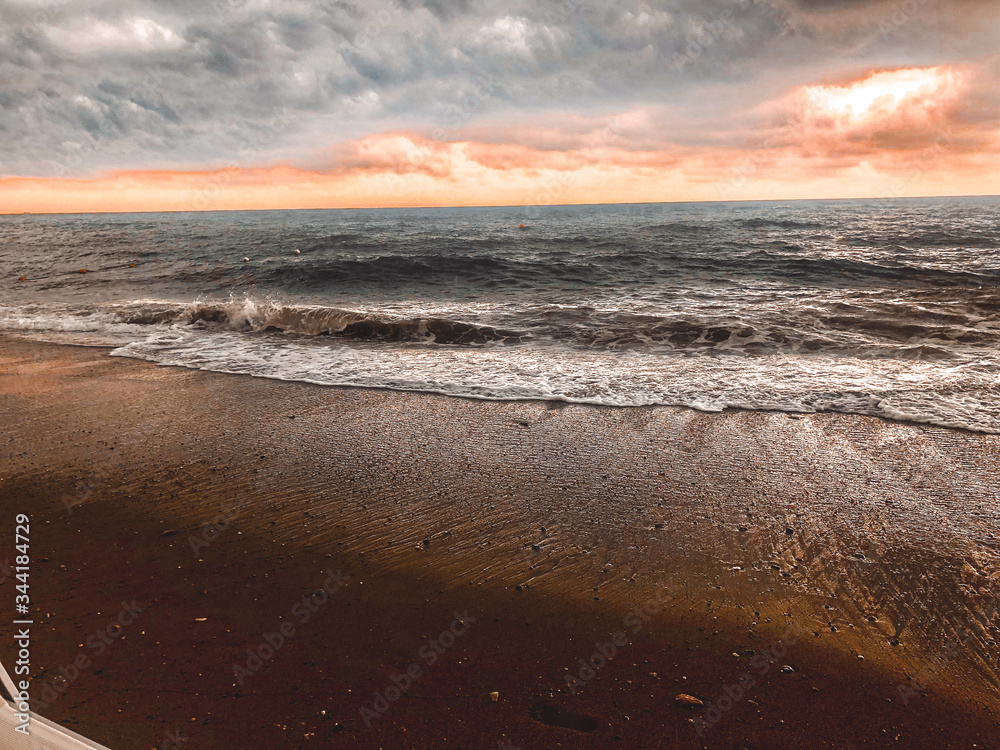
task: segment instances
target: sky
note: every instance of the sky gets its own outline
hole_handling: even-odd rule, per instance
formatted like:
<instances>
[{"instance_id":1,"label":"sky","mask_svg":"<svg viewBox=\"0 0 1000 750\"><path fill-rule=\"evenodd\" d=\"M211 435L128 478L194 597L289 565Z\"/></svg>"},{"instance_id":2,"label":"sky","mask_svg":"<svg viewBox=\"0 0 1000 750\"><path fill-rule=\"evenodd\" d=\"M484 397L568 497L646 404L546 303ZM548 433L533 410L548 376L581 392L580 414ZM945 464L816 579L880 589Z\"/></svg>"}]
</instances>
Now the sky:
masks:
<instances>
[{"instance_id":1,"label":"sky","mask_svg":"<svg viewBox=\"0 0 1000 750\"><path fill-rule=\"evenodd\" d=\"M678 0L674 2L447 0L300 1L296 0L6 0L0 4L0 213L545 204L1000 194L1000 4L993 0Z\"/></svg>"}]
</instances>

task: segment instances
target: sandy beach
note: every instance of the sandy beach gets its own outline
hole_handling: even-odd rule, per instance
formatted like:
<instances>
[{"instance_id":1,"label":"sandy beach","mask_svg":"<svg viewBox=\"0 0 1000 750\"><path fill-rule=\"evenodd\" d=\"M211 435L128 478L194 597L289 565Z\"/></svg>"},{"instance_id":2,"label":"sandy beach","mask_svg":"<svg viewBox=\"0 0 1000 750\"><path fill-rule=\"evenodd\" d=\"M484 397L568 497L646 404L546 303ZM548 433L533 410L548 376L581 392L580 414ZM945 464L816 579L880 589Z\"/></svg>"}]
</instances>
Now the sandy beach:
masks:
<instances>
[{"instance_id":1,"label":"sandy beach","mask_svg":"<svg viewBox=\"0 0 1000 750\"><path fill-rule=\"evenodd\" d=\"M0 338L0 510L9 531L18 512L32 518L32 695L39 713L113 748L160 747L180 736L184 748L868 748L1000 748L1000 616L1000 437L842 414L704 413L679 407L605 408L554 403L479 401L415 393L335 388L157 366L108 356L108 349L56 346ZM9 617L0 624L0 656L9 666L14 652ZM13 597L13 580L0 573L6 609ZM693 695L703 706L677 705L677 694ZM0 547L0 562L14 553L10 537Z\"/></svg>"}]
</instances>

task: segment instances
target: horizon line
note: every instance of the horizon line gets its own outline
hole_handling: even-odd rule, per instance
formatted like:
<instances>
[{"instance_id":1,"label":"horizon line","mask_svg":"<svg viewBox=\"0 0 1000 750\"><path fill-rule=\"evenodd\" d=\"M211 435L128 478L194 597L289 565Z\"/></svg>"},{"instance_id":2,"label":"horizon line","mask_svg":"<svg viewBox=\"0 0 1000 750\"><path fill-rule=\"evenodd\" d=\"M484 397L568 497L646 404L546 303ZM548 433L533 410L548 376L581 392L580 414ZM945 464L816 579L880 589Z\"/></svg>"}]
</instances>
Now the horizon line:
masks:
<instances>
[{"instance_id":1,"label":"horizon line","mask_svg":"<svg viewBox=\"0 0 1000 750\"><path fill-rule=\"evenodd\" d=\"M175 209L155 211L31 211L7 212L0 210L0 216L59 216L157 214L196 214L219 213L311 211L363 211L386 210L476 209L485 208L545 208L601 206L666 205L802 202L846 201L917 200L935 198L1000 198L998 193L980 194L951 194L908 196L883 196L816 198L695 200L607 202L580 203L437 205L391 206L331 206L327 207L188 209Z\"/></svg>"}]
</instances>

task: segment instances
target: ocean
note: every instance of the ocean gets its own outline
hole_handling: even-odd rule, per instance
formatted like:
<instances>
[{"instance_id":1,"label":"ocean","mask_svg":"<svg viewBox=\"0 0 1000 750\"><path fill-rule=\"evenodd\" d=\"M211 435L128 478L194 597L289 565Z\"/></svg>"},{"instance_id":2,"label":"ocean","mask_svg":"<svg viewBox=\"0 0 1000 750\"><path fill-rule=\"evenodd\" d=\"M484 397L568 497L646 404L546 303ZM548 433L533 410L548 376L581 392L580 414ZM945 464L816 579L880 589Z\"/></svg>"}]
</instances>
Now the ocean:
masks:
<instances>
[{"instance_id":1,"label":"ocean","mask_svg":"<svg viewBox=\"0 0 1000 750\"><path fill-rule=\"evenodd\" d=\"M540 399L625 407L665 403L713 412L729 408L802 412L836 411L1000 434L1000 197L434 209L324 210L135 214L0 216L0 333L70 344L113 347L112 354L167 365L320 384L432 392L479 399Z\"/></svg>"}]
</instances>

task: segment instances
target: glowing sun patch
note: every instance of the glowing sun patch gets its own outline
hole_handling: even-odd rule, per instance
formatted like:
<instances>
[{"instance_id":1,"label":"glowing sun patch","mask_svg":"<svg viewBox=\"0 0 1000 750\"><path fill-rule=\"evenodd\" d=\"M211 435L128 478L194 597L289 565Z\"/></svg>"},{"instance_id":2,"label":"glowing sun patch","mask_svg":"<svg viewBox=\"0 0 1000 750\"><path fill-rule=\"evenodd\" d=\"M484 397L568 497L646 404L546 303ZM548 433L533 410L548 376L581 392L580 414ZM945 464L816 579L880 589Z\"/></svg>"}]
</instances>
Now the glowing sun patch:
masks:
<instances>
[{"instance_id":1,"label":"glowing sun patch","mask_svg":"<svg viewBox=\"0 0 1000 750\"><path fill-rule=\"evenodd\" d=\"M944 65L932 68L917 68L876 72L864 79L842 86L809 86L804 88L811 104L818 109L830 111L835 114L862 117L872 111L895 110L904 100L917 98L921 100L943 98L953 93L959 81L959 74Z\"/></svg>"}]
</instances>

